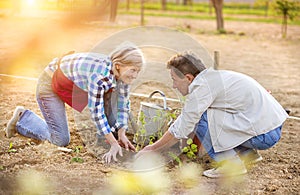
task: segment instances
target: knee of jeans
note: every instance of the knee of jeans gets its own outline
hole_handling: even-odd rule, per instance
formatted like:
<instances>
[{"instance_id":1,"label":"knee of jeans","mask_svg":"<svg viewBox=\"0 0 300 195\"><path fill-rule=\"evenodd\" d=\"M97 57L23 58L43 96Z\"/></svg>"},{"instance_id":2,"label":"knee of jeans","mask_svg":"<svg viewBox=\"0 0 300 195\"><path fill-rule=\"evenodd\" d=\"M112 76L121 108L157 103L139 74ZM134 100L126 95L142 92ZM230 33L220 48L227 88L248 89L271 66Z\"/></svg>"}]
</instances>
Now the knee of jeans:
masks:
<instances>
[{"instance_id":1,"label":"knee of jeans","mask_svg":"<svg viewBox=\"0 0 300 195\"><path fill-rule=\"evenodd\" d=\"M58 146L62 147L67 146L70 142L70 137L68 137L70 136L61 138L53 140L52 139L52 143Z\"/></svg>"},{"instance_id":2,"label":"knee of jeans","mask_svg":"<svg viewBox=\"0 0 300 195\"><path fill-rule=\"evenodd\" d=\"M272 140L268 139L264 141L266 142L260 144L259 146L254 149L262 150L266 150L272 147L277 143L278 143L278 142L280 138L276 140Z\"/></svg>"},{"instance_id":3,"label":"knee of jeans","mask_svg":"<svg viewBox=\"0 0 300 195\"><path fill-rule=\"evenodd\" d=\"M203 128L199 128L197 129L196 130L196 134L199 140L202 140L206 137L211 135L209 134L207 129Z\"/></svg>"}]
</instances>

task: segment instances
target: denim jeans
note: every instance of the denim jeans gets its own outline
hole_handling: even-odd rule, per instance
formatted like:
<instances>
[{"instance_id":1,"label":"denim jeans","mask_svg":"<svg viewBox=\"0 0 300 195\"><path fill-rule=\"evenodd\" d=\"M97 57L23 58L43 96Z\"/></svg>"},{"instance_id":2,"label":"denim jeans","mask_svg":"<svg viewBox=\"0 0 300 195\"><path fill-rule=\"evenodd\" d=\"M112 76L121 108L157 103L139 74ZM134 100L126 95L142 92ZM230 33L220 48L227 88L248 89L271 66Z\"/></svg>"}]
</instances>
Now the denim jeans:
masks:
<instances>
[{"instance_id":1,"label":"denim jeans","mask_svg":"<svg viewBox=\"0 0 300 195\"><path fill-rule=\"evenodd\" d=\"M39 107L44 118L43 119L33 112L29 110L25 111L20 118L16 126L18 133L25 136L40 140L47 140L56 145L61 146L65 146L69 144L70 140L70 133L68 128L67 119L64 102L52 91L51 84L51 77L45 72L43 72L38 79L38 83L36 91L36 97Z\"/></svg>"},{"instance_id":2,"label":"denim jeans","mask_svg":"<svg viewBox=\"0 0 300 195\"><path fill-rule=\"evenodd\" d=\"M281 131L282 125L268 132L269 133L259 135L251 138L235 148L224 152L220 152L216 153L213 148L211 139L208 127L207 112L205 111L201 117L201 118L195 128L196 134L198 138L207 152L209 156L213 159L218 161L222 159L226 156L226 158L230 158L233 157L237 154L236 151L245 151L249 149L251 150L255 149L256 150L263 150L271 148L273 146L280 140L281 136Z\"/></svg>"}]
</instances>

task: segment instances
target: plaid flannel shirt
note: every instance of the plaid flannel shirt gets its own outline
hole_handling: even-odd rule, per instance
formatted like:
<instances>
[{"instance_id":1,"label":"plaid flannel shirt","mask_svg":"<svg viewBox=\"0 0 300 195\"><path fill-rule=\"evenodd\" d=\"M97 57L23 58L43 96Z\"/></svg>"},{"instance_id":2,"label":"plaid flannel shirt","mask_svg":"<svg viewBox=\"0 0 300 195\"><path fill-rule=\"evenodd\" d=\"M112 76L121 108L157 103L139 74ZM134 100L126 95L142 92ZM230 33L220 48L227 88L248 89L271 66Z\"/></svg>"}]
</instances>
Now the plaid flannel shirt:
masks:
<instances>
[{"instance_id":1,"label":"plaid flannel shirt","mask_svg":"<svg viewBox=\"0 0 300 195\"><path fill-rule=\"evenodd\" d=\"M91 113L92 119L94 121L100 135L105 135L113 131L123 128L127 129L128 115L130 103L129 100L129 85L119 82L117 83L115 77L112 72L112 65L111 61L109 57L101 54L95 53L77 53L63 57L60 64L60 68L67 78L71 80L80 88L87 92L88 92L88 106ZM117 102L117 116L116 123L112 126L109 125L108 120L105 114L104 109L104 93L110 90L115 88L117 84L118 84L117 90L118 95ZM49 69L54 72L57 69L56 64L59 58L55 58L49 65Z\"/></svg>"}]
</instances>

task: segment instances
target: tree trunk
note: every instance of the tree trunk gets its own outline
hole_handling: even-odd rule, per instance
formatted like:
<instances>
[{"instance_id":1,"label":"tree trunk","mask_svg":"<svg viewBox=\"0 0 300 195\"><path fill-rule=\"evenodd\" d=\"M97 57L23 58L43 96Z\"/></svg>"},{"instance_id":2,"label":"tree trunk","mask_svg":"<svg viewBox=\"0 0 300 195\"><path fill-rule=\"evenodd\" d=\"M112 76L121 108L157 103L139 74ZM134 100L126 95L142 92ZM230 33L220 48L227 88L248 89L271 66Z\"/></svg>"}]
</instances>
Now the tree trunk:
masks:
<instances>
[{"instance_id":1,"label":"tree trunk","mask_svg":"<svg viewBox=\"0 0 300 195\"><path fill-rule=\"evenodd\" d=\"M224 26L223 13L222 11L223 7L223 0L212 0L213 5L215 10L217 23L217 30L219 31L224 30Z\"/></svg>"},{"instance_id":2,"label":"tree trunk","mask_svg":"<svg viewBox=\"0 0 300 195\"><path fill-rule=\"evenodd\" d=\"M193 3L193 1L191 0L183 0L183 5L192 5Z\"/></svg>"},{"instance_id":3,"label":"tree trunk","mask_svg":"<svg viewBox=\"0 0 300 195\"><path fill-rule=\"evenodd\" d=\"M98 3L97 4L97 0L93 0L93 7L96 7Z\"/></svg>"},{"instance_id":4,"label":"tree trunk","mask_svg":"<svg viewBox=\"0 0 300 195\"><path fill-rule=\"evenodd\" d=\"M111 3L110 17L110 21L112 22L116 22L115 21L117 15L118 1L119 0L112 0L110 1Z\"/></svg>"},{"instance_id":5,"label":"tree trunk","mask_svg":"<svg viewBox=\"0 0 300 195\"><path fill-rule=\"evenodd\" d=\"M144 0L141 0L141 26L145 25L144 24Z\"/></svg>"},{"instance_id":6,"label":"tree trunk","mask_svg":"<svg viewBox=\"0 0 300 195\"><path fill-rule=\"evenodd\" d=\"M287 22L288 18L287 14L285 14L283 15L282 30L282 37L285 38L286 38L287 34Z\"/></svg>"},{"instance_id":7,"label":"tree trunk","mask_svg":"<svg viewBox=\"0 0 300 195\"><path fill-rule=\"evenodd\" d=\"M209 8L209 15L212 15L212 0L208 0Z\"/></svg>"},{"instance_id":8,"label":"tree trunk","mask_svg":"<svg viewBox=\"0 0 300 195\"><path fill-rule=\"evenodd\" d=\"M265 17L268 17L269 4L269 0L267 0L265 6Z\"/></svg>"},{"instance_id":9,"label":"tree trunk","mask_svg":"<svg viewBox=\"0 0 300 195\"><path fill-rule=\"evenodd\" d=\"M129 11L130 9L130 0L125 1L127 2L126 5L126 10Z\"/></svg>"},{"instance_id":10,"label":"tree trunk","mask_svg":"<svg viewBox=\"0 0 300 195\"><path fill-rule=\"evenodd\" d=\"M161 0L162 6L162 10L167 10L167 0Z\"/></svg>"}]
</instances>

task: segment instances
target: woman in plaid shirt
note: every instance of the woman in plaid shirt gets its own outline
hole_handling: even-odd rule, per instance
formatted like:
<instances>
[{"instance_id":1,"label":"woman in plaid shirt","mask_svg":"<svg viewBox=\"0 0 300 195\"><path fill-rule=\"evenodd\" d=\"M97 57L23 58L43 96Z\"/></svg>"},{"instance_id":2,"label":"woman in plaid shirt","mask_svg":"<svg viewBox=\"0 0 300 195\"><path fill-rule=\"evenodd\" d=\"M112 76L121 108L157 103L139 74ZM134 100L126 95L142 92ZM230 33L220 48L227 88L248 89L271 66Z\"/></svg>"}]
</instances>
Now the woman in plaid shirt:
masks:
<instances>
[{"instance_id":1,"label":"woman in plaid shirt","mask_svg":"<svg viewBox=\"0 0 300 195\"><path fill-rule=\"evenodd\" d=\"M44 72L39 76L36 93L37 101L44 118L44 120L33 112L19 105L15 110L13 116L7 125L6 132L7 137L12 137L17 132L24 136L40 140L47 140L56 145L61 146L65 146L69 144L70 140L70 134L67 123L67 118L65 110L65 102L80 113L87 105L90 111L92 119L97 127L97 134L105 136L111 146L110 151L106 153L103 157L106 162L110 163L111 159L117 160L117 154L122 155L121 145L127 150L135 150L135 147L131 144L126 135L129 107L129 86L137 76L141 69L144 63L144 58L141 50L131 43L127 42L120 45L108 56L97 53L78 53L68 54L60 58L56 58L46 67ZM109 105L110 101L104 101L104 99L108 99L113 90L118 94L117 100ZM116 116L112 116L114 112L106 112L116 106L117 110ZM112 133L118 131L118 140L116 140Z\"/></svg>"}]
</instances>

